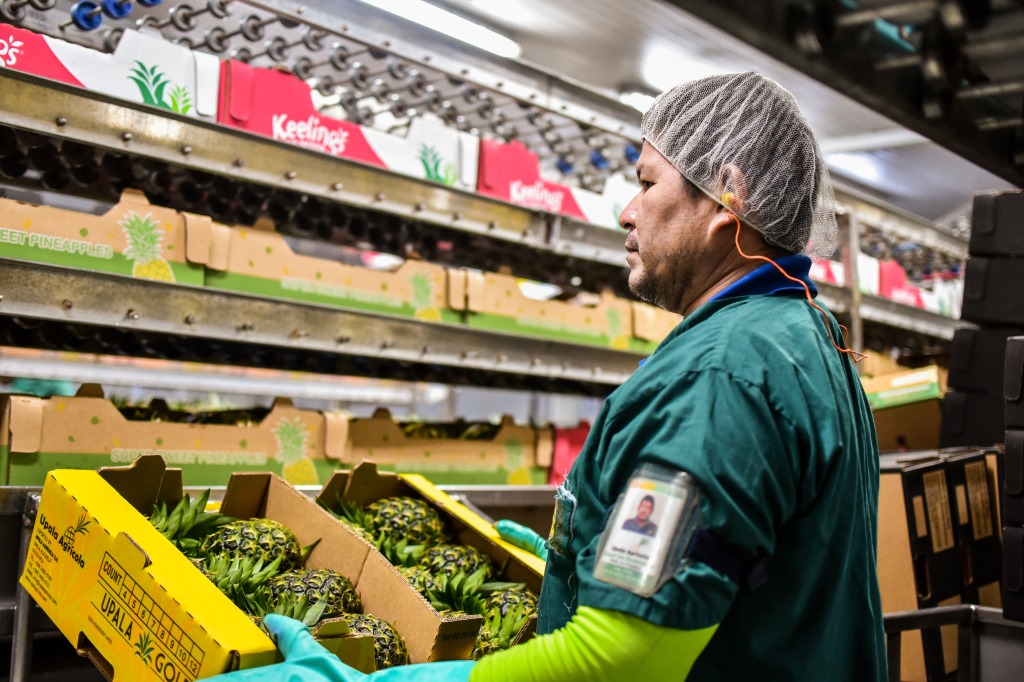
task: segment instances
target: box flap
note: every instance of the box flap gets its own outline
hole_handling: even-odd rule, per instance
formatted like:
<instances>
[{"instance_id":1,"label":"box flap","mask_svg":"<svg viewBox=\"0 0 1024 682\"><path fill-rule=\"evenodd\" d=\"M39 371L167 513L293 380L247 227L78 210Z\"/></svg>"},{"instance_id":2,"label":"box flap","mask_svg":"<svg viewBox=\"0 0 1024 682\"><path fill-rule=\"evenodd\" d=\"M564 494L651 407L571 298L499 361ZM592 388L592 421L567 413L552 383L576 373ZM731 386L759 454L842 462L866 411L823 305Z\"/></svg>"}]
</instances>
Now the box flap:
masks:
<instances>
[{"instance_id":1,"label":"box flap","mask_svg":"<svg viewBox=\"0 0 1024 682\"><path fill-rule=\"evenodd\" d=\"M120 467L103 467L96 472L108 483L134 508L146 517L153 511L157 499L162 489L166 466L164 460L159 455L146 454L138 456L131 465ZM177 483L178 481L177 497L181 498L180 470L178 470ZM168 485L173 485L173 481L168 481Z\"/></svg>"},{"instance_id":2,"label":"box flap","mask_svg":"<svg viewBox=\"0 0 1024 682\"><path fill-rule=\"evenodd\" d=\"M402 488L399 478L393 474L382 474L378 472L376 463L369 461L362 461L351 470L341 499L362 507L383 497L396 496L402 494Z\"/></svg>"},{"instance_id":3,"label":"box flap","mask_svg":"<svg viewBox=\"0 0 1024 682\"><path fill-rule=\"evenodd\" d=\"M192 263L205 265L209 262L212 246L212 230L213 222L210 217L184 212L180 214L184 222L185 232L186 256L187 260Z\"/></svg>"},{"instance_id":4,"label":"box flap","mask_svg":"<svg viewBox=\"0 0 1024 682\"><path fill-rule=\"evenodd\" d=\"M985 298L986 293L985 288L987 280L988 259L982 258L970 258L967 262L965 269L964 284L964 300L979 302Z\"/></svg>"},{"instance_id":5,"label":"box flap","mask_svg":"<svg viewBox=\"0 0 1024 682\"><path fill-rule=\"evenodd\" d=\"M1004 396L1007 401L1016 402L1021 400L1024 395L1024 337L1014 337L1007 340L1006 353L1004 388Z\"/></svg>"},{"instance_id":6,"label":"box flap","mask_svg":"<svg viewBox=\"0 0 1024 682\"><path fill-rule=\"evenodd\" d=\"M956 331L951 344L950 355L950 370L965 371L969 369L971 362L976 335L974 330L960 329Z\"/></svg>"},{"instance_id":7,"label":"box flap","mask_svg":"<svg viewBox=\"0 0 1024 682\"><path fill-rule=\"evenodd\" d=\"M219 85L220 65L218 56L195 50L190 50L193 59L194 79L196 90L196 98L195 105L197 114L206 117L215 117L217 113L217 108L219 93Z\"/></svg>"},{"instance_id":8,"label":"box flap","mask_svg":"<svg viewBox=\"0 0 1024 682\"><path fill-rule=\"evenodd\" d=\"M325 427L325 457L339 461L343 461L347 450L349 438L349 419L346 414L339 412L323 412Z\"/></svg>"},{"instance_id":9,"label":"box flap","mask_svg":"<svg viewBox=\"0 0 1024 682\"><path fill-rule=\"evenodd\" d=\"M222 63L221 86L227 98L226 106L227 114L233 122L246 123L250 120L252 99L253 75L252 67L236 60L228 60Z\"/></svg>"},{"instance_id":10,"label":"box flap","mask_svg":"<svg viewBox=\"0 0 1024 682\"><path fill-rule=\"evenodd\" d=\"M272 475L268 473L234 473L229 480L221 508L221 513L232 517L244 519L263 516L266 503L267 492L270 486Z\"/></svg>"},{"instance_id":11,"label":"box flap","mask_svg":"<svg viewBox=\"0 0 1024 682\"><path fill-rule=\"evenodd\" d=\"M463 269L447 269L448 283L448 305L452 310L463 311L467 309L468 303L468 292L467 271Z\"/></svg>"},{"instance_id":12,"label":"box flap","mask_svg":"<svg viewBox=\"0 0 1024 682\"><path fill-rule=\"evenodd\" d=\"M209 270L224 271L228 269L229 265L231 242L231 229L227 226L217 223L212 223L210 228L211 232L210 237L210 249L206 265Z\"/></svg>"},{"instance_id":13,"label":"box flap","mask_svg":"<svg viewBox=\"0 0 1024 682\"><path fill-rule=\"evenodd\" d=\"M11 415L9 428L11 433L10 444L10 451L16 453L35 453L39 451L41 443L44 406L44 400L39 398L19 396L10 396L10 407Z\"/></svg>"},{"instance_id":14,"label":"box flap","mask_svg":"<svg viewBox=\"0 0 1024 682\"><path fill-rule=\"evenodd\" d=\"M484 273L478 271L464 270L466 277L465 285L466 305L464 309L476 312L480 312L485 308L486 298L486 279Z\"/></svg>"}]
</instances>

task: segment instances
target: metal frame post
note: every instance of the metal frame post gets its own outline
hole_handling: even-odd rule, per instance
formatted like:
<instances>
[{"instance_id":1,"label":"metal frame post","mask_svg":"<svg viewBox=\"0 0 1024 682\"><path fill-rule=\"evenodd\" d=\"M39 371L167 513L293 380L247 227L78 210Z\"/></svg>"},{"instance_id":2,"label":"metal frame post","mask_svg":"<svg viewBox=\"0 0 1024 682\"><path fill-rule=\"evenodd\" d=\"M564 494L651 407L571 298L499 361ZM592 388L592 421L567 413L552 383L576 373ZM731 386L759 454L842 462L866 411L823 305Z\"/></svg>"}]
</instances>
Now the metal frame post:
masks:
<instances>
[{"instance_id":1,"label":"metal frame post","mask_svg":"<svg viewBox=\"0 0 1024 682\"><path fill-rule=\"evenodd\" d=\"M31 671L33 634L31 620L34 601L25 589L19 584L16 591L14 626L12 632L10 682L28 682ZM39 505L40 497L38 493L29 493L26 498L23 516L23 525L19 552L18 573L20 576L24 570L32 531L34 527Z\"/></svg>"}]
</instances>

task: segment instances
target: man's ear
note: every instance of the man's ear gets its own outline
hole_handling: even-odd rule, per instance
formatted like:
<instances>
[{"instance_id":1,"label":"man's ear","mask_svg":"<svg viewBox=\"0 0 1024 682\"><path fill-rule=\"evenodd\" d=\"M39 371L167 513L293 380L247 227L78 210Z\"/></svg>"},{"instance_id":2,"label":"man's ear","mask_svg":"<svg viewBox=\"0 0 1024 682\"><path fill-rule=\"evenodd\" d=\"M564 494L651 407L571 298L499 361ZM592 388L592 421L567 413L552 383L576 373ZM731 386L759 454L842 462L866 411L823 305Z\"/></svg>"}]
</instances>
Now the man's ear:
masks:
<instances>
[{"instance_id":1,"label":"man's ear","mask_svg":"<svg viewBox=\"0 0 1024 682\"><path fill-rule=\"evenodd\" d=\"M740 215L745 214L749 209L749 195L744 174L735 164L727 164L721 169L720 184L722 195L718 198L724 206Z\"/></svg>"}]
</instances>

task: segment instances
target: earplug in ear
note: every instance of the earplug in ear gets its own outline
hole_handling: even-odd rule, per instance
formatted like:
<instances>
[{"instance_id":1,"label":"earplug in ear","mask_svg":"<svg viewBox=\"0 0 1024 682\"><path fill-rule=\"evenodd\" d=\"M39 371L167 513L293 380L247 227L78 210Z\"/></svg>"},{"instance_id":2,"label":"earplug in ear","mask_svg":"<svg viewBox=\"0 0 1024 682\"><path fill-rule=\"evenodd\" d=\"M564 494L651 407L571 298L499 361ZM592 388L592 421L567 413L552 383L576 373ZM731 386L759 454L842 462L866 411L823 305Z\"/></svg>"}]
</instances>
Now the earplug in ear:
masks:
<instances>
[{"instance_id":1,"label":"earplug in ear","mask_svg":"<svg viewBox=\"0 0 1024 682\"><path fill-rule=\"evenodd\" d=\"M732 208L732 205L735 199L735 195L729 191L727 191L722 194L721 198L721 202L724 206L728 208Z\"/></svg>"}]
</instances>

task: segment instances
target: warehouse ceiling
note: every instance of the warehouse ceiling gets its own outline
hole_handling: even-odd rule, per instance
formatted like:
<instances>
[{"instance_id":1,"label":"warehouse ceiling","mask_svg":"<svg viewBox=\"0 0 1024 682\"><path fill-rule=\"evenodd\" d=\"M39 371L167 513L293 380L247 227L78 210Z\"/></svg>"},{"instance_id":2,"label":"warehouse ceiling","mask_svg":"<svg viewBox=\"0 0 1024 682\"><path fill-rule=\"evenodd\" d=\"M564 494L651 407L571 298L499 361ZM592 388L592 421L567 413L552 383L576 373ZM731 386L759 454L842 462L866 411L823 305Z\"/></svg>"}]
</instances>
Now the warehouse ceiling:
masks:
<instances>
[{"instance_id":1,"label":"warehouse ceiling","mask_svg":"<svg viewBox=\"0 0 1024 682\"><path fill-rule=\"evenodd\" d=\"M640 89L656 92L685 80L710 74L755 69L774 79L795 94L817 134L838 182L868 191L898 207L933 220L945 222L962 213L975 192L1013 188L1009 184L794 69L772 59L747 44L659 0L558 0L445 0L440 3L465 16L479 20L521 43L522 59L615 96L622 91Z\"/></svg>"}]
</instances>

